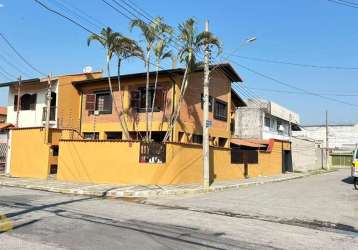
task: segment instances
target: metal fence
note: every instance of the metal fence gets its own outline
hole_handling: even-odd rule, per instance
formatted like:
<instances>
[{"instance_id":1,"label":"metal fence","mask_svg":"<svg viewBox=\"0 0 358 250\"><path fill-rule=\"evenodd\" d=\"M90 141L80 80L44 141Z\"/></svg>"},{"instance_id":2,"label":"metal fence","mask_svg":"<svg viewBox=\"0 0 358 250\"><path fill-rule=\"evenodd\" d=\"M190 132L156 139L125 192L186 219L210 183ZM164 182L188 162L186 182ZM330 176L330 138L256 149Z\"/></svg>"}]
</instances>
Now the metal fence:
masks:
<instances>
[{"instance_id":1,"label":"metal fence","mask_svg":"<svg viewBox=\"0 0 358 250\"><path fill-rule=\"evenodd\" d=\"M146 143L142 142L140 144L140 151L139 162L142 163L165 163L166 161L166 144L154 142L150 143Z\"/></svg>"},{"instance_id":2,"label":"metal fence","mask_svg":"<svg viewBox=\"0 0 358 250\"><path fill-rule=\"evenodd\" d=\"M8 151L7 143L0 143L0 172L3 172L5 169L7 157L6 158L7 154L7 149Z\"/></svg>"},{"instance_id":3,"label":"metal fence","mask_svg":"<svg viewBox=\"0 0 358 250\"><path fill-rule=\"evenodd\" d=\"M351 153L331 153L331 160L332 166L337 167L350 167L352 163L353 154Z\"/></svg>"}]
</instances>

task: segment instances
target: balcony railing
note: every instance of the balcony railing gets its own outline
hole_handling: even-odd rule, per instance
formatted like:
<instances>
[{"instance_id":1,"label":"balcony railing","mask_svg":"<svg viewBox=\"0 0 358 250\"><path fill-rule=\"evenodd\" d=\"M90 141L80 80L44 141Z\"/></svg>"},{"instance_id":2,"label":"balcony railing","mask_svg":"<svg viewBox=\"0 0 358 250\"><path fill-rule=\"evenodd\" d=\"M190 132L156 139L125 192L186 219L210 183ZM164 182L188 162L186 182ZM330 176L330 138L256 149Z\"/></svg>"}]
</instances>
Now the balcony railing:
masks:
<instances>
[{"instance_id":1,"label":"balcony railing","mask_svg":"<svg viewBox=\"0 0 358 250\"><path fill-rule=\"evenodd\" d=\"M50 107L50 121L56 121L56 107ZM47 107L45 107L43 108L42 117L42 121L46 121L47 111Z\"/></svg>"}]
</instances>

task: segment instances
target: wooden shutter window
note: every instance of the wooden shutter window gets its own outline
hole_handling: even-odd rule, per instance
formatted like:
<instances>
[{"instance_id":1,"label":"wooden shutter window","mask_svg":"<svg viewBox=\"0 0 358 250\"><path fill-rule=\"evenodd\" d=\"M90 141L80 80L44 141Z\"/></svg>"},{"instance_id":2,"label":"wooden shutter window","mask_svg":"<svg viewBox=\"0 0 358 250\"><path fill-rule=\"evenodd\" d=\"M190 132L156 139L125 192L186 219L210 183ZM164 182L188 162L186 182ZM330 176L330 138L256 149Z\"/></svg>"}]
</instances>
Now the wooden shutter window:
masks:
<instances>
[{"instance_id":1,"label":"wooden shutter window","mask_svg":"<svg viewBox=\"0 0 358 250\"><path fill-rule=\"evenodd\" d=\"M95 111L96 95L94 94L87 94L86 97L85 109L88 111L93 112Z\"/></svg>"}]
</instances>

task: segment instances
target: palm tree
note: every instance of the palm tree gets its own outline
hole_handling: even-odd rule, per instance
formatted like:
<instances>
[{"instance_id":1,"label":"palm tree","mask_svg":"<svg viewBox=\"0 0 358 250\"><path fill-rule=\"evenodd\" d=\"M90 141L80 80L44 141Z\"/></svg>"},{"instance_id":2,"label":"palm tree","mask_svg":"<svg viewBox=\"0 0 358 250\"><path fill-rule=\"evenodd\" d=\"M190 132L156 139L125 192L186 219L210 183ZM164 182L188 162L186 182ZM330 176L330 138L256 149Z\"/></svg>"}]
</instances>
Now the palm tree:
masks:
<instances>
[{"instance_id":1,"label":"palm tree","mask_svg":"<svg viewBox=\"0 0 358 250\"><path fill-rule=\"evenodd\" d=\"M140 29L144 38L146 42L145 51L145 57L144 61L147 75L146 76L146 89L145 102L146 122L146 140L149 141L149 133L148 135L149 127L149 117L148 113L149 109L149 88L150 76L149 72L150 68L150 64L151 52L157 38L157 32L156 34L158 23L161 23L162 18L158 17L156 17L152 22L148 24L143 21L144 20L138 19L132 20L130 23L130 30L132 31L133 28L136 27Z\"/></svg>"},{"instance_id":2,"label":"palm tree","mask_svg":"<svg viewBox=\"0 0 358 250\"><path fill-rule=\"evenodd\" d=\"M157 24L157 29L156 34L157 32L158 39L154 47L154 55L156 59L156 74L154 88L152 101L151 108L150 125L149 136L149 140L151 140L152 131L153 115L156 98L159 73L160 65L162 60L164 60L168 58L173 58L171 50L167 50L168 46L172 39L172 35L173 31L172 27L169 26L162 22L158 23Z\"/></svg>"},{"instance_id":3,"label":"palm tree","mask_svg":"<svg viewBox=\"0 0 358 250\"><path fill-rule=\"evenodd\" d=\"M123 61L128 59L132 57L135 57L143 59L143 52L139 45L138 46L137 42L129 38L122 35L120 35L115 39L113 47L114 52L116 55L118 60L117 63L117 75L120 97L120 103L122 111L124 112L124 108L123 97L121 90L121 65ZM123 116L123 124L126 131L127 137L128 138L130 137L127 122L125 116Z\"/></svg>"},{"instance_id":4,"label":"palm tree","mask_svg":"<svg viewBox=\"0 0 358 250\"><path fill-rule=\"evenodd\" d=\"M106 52L106 65L108 77L108 86L109 84L110 93L113 105L117 114L119 118L120 126L125 133L125 129L123 123L122 124L121 114L118 109L115 100L113 93L113 89L111 81L110 64L110 62L113 56L114 50L114 46L116 39L121 35L117 32L113 32L111 28L107 27L102 29L100 35L95 34L91 34L88 38L87 40L87 44L89 47L92 41L96 41L98 42L105 48Z\"/></svg>"},{"instance_id":5,"label":"palm tree","mask_svg":"<svg viewBox=\"0 0 358 250\"><path fill-rule=\"evenodd\" d=\"M178 118L181 105L185 95L188 84L188 80L192 72L197 68L200 63L197 62L197 54L203 51L206 45L212 46L217 48L218 54L221 52L222 46L220 41L213 33L204 31L199 33L198 34L196 21L192 17L183 22L185 23L180 24L178 28L179 30L178 40L182 43L182 45L178 52L178 58L180 62L185 64L185 68L184 75L182 81L180 90L180 94L178 102L169 122L168 130L164 138L164 141L168 140L171 134L173 128Z\"/></svg>"}]
</instances>

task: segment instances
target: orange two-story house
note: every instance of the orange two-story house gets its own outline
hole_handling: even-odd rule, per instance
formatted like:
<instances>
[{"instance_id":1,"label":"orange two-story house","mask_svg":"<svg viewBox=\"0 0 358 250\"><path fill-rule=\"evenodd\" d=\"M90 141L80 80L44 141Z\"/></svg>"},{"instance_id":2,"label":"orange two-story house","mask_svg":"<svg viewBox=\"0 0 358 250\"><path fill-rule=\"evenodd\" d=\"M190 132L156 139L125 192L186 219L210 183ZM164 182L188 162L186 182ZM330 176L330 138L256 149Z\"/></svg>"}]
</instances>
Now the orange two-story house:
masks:
<instances>
[{"instance_id":1,"label":"orange two-story house","mask_svg":"<svg viewBox=\"0 0 358 250\"><path fill-rule=\"evenodd\" d=\"M120 125L119 115L112 102L107 77L72 82L78 90L81 96L80 130L86 139L141 139L146 134L145 93L146 73L121 75L121 94L118 90L117 76L111 78L114 91L116 106L120 107L120 94L123 98L124 116L131 138L124 138L124 134ZM210 145L225 147L230 147L232 115L235 107L245 105L241 98L232 92L231 86L232 82L241 82L241 79L229 63L213 66L210 77L210 109L209 119L213 122L210 131ZM172 130L170 141L186 143L202 143L203 111L202 95L203 91L203 69L199 68L189 76L188 87L181 106L179 117ZM184 70L180 69L160 70L154 109L152 127L152 137L154 141L162 141L168 128L169 120L178 103ZM149 94L150 104L153 97L154 89L155 72L150 72L150 87ZM90 110L88 106L93 106L95 110Z\"/></svg>"}]
</instances>

